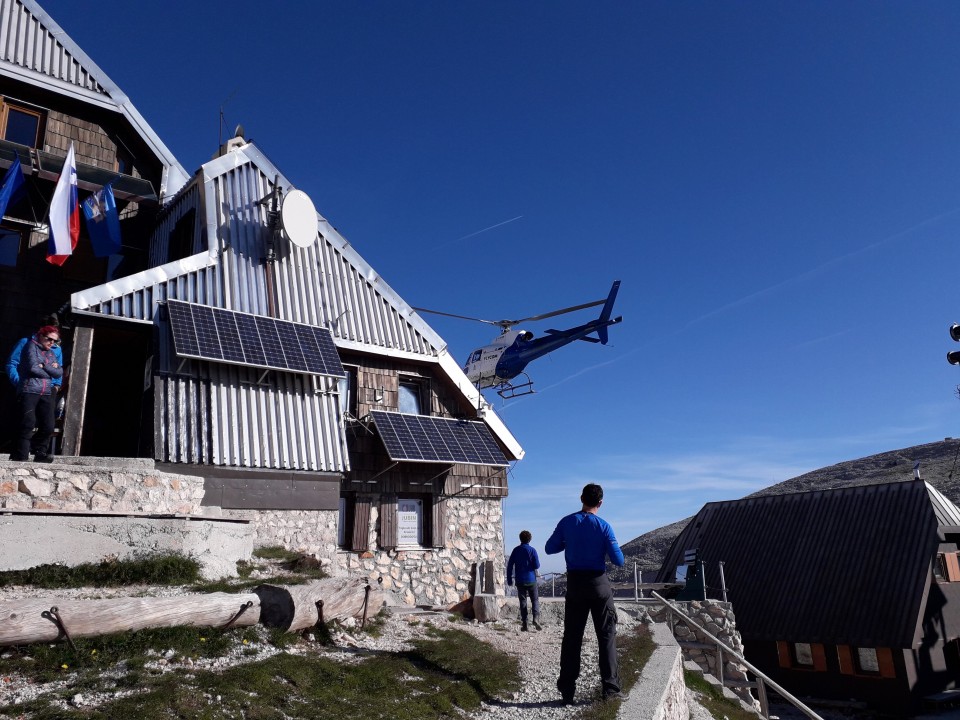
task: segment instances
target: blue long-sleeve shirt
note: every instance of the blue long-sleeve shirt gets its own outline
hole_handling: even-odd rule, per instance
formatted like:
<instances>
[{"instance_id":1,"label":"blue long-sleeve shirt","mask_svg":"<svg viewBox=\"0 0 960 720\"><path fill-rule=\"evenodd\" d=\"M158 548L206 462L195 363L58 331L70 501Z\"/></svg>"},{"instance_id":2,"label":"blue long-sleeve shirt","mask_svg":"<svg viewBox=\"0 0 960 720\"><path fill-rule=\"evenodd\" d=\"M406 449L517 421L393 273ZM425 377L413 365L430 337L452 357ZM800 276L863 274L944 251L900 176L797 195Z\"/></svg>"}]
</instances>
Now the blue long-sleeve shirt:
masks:
<instances>
[{"instance_id":1,"label":"blue long-sleeve shirt","mask_svg":"<svg viewBox=\"0 0 960 720\"><path fill-rule=\"evenodd\" d=\"M568 515L561 519L553 533L546 543L545 550L547 554L556 554L563 551L568 572L574 570L605 571L607 556L614 565L624 566L624 557L611 526L603 519L592 513L581 511Z\"/></svg>"},{"instance_id":2,"label":"blue long-sleeve shirt","mask_svg":"<svg viewBox=\"0 0 960 720\"><path fill-rule=\"evenodd\" d=\"M30 339L26 337L20 339L15 345L6 362L6 373L10 381L14 387L18 387L20 379L18 368L22 352L24 347ZM58 346L53 346L52 350L57 362L61 367L63 366L62 353L62 349ZM52 384L57 387L62 386L62 376L51 380Z\"/></svg>"},{"instance_id":3,"label":"blue long-sleeve shirt","mask_svg":"<svg viewBox=\"0 0 960 720\"><path fill-rule=\"evenodd\" d=\"M514 575L518 585L536 583L536 571L540 566L539 558L536 550L527 543L521 543L512 552L507 567L507 585L513 585Z\"/></svg>"}]
</instances>

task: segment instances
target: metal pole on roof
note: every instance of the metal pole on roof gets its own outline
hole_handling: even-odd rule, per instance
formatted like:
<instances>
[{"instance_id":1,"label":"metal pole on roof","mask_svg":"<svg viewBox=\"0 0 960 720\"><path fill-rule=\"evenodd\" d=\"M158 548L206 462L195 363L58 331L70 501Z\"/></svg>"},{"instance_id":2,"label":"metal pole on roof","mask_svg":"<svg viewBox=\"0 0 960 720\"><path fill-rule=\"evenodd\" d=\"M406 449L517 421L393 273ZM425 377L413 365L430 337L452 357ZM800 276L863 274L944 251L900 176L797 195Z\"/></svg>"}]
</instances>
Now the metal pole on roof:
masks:
<instances>
[{"instance_id":1,"label":"metal pole on roof","mask_svg":"<svg viewBox=\"0 0 960 720\"><path fill-rule=\"evenodd\" d=\"M637 601L639 600L639 590L638 575L637 564L635 561L634 566L634 600Z\"/></svg>"},{"instance_id":2,"label":"metal pole on roof","mask_svg":"<svg viewBox=\"0 0 960 720\"><path fill-rule=\"evenodd\" d=\"M725 583L724 566L724 561L720 560L719 563L719 568L721 584L722 596L723 602L727 602L727 592Z\"/></svg>"}]
</instances>

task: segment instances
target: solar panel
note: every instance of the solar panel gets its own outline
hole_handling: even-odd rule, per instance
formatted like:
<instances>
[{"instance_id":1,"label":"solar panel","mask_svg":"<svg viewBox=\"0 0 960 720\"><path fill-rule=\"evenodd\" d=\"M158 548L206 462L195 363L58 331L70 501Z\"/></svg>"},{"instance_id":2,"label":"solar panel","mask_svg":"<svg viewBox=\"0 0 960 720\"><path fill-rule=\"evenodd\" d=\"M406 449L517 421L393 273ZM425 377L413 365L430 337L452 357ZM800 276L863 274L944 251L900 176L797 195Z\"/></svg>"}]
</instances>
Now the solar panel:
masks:
<instances>
[{"instance_id":1,"label":"solar panel","mask_svg":"<svg viewBox=\"0 0 960 720\"><path fill-rule=\"evenodd\" d=\"M507 466L508 462L486 424L479 422L382 411L371 411L371 415L390 458L394 461L449 463Z\"/></svg>"},{"instance_id":2,"label":"solar panel","mask_svg":"<svg viewBox=\"0 0 960 720\"><path fill-rule=\"evenodd\" d=\"M176 355L246 366L259 367L293 372L341 377L345 376L331 333L325 328L175 300L168 300L167 305Z\"/></svg>"}]
</instances>

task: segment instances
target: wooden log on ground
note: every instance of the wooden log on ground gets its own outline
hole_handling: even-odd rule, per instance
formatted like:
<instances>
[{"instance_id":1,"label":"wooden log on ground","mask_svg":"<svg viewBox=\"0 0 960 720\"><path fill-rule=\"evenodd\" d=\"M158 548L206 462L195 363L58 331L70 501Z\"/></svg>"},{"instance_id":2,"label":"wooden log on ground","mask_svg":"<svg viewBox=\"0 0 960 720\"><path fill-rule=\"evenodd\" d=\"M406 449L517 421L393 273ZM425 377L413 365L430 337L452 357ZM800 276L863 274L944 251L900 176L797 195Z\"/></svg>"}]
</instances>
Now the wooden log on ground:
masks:
<instances>
[{"instance_id":1,"label":"wooden log on ground","mask_svg":"<svg viewBox=\"0 0 960 720\"><path fill-rule=\"evenodd\" d=\"M324 623L351 618L362 619L368 583L364 578L325 578L309 584L297 586L283 586L261 585L253 590L259 599L261 608L261 621L264 625L292 632L312 627L321 619L317 603L322 601L322 619ZM378 612L383 603L383 594L372 587L367 599L367 616L371 617Z\"/></svg>"},{"instance_id":2,"label":"wooden log on ground","mask_svg":"<svg viewBox=\"0 0 960 720\"><path fill-rule=\"evenodd\" d=\"M202 595L76 600L58 598L32 599L0 601L0 646L50 642L65 637L57 621L61 622L69 638L87 637L152 628L183 626L206 627L222 627L233 621L231 626L252 626L260 621L260 601L256 594L211 593ZM246 603L251 603L239 617L234 618Z\"/></svg>"}]
</instances>

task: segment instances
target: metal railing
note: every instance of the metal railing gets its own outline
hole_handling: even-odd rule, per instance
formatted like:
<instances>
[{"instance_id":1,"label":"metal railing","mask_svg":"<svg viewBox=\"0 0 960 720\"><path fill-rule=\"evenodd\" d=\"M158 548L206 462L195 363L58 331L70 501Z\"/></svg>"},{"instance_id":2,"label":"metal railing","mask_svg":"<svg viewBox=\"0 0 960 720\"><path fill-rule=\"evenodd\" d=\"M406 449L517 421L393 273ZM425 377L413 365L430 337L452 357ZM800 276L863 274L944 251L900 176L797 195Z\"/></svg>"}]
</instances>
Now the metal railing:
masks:
<instances>
[{"instance_id":1,"label":"metal railing","mask_svg":"<svg viewBox=\"0 0 960 720\"><path fill-rule=\"evenodd\" d=\"M671 619L674 613L688 625L712 640L717 646L719 681L723 686L723 656L724 652L745 666L757 679L756 684L762 717L770 719L766 690L766 686L771 687L779 695L805 715L812 720L824 720L801 701L787 691L750 663L742 656L704 628L686 614L675 605L661 596L656 591L652 591L652 596L664 604ZM671 620L671 632L674 626Z\"/></svg>"}]
</instances>

